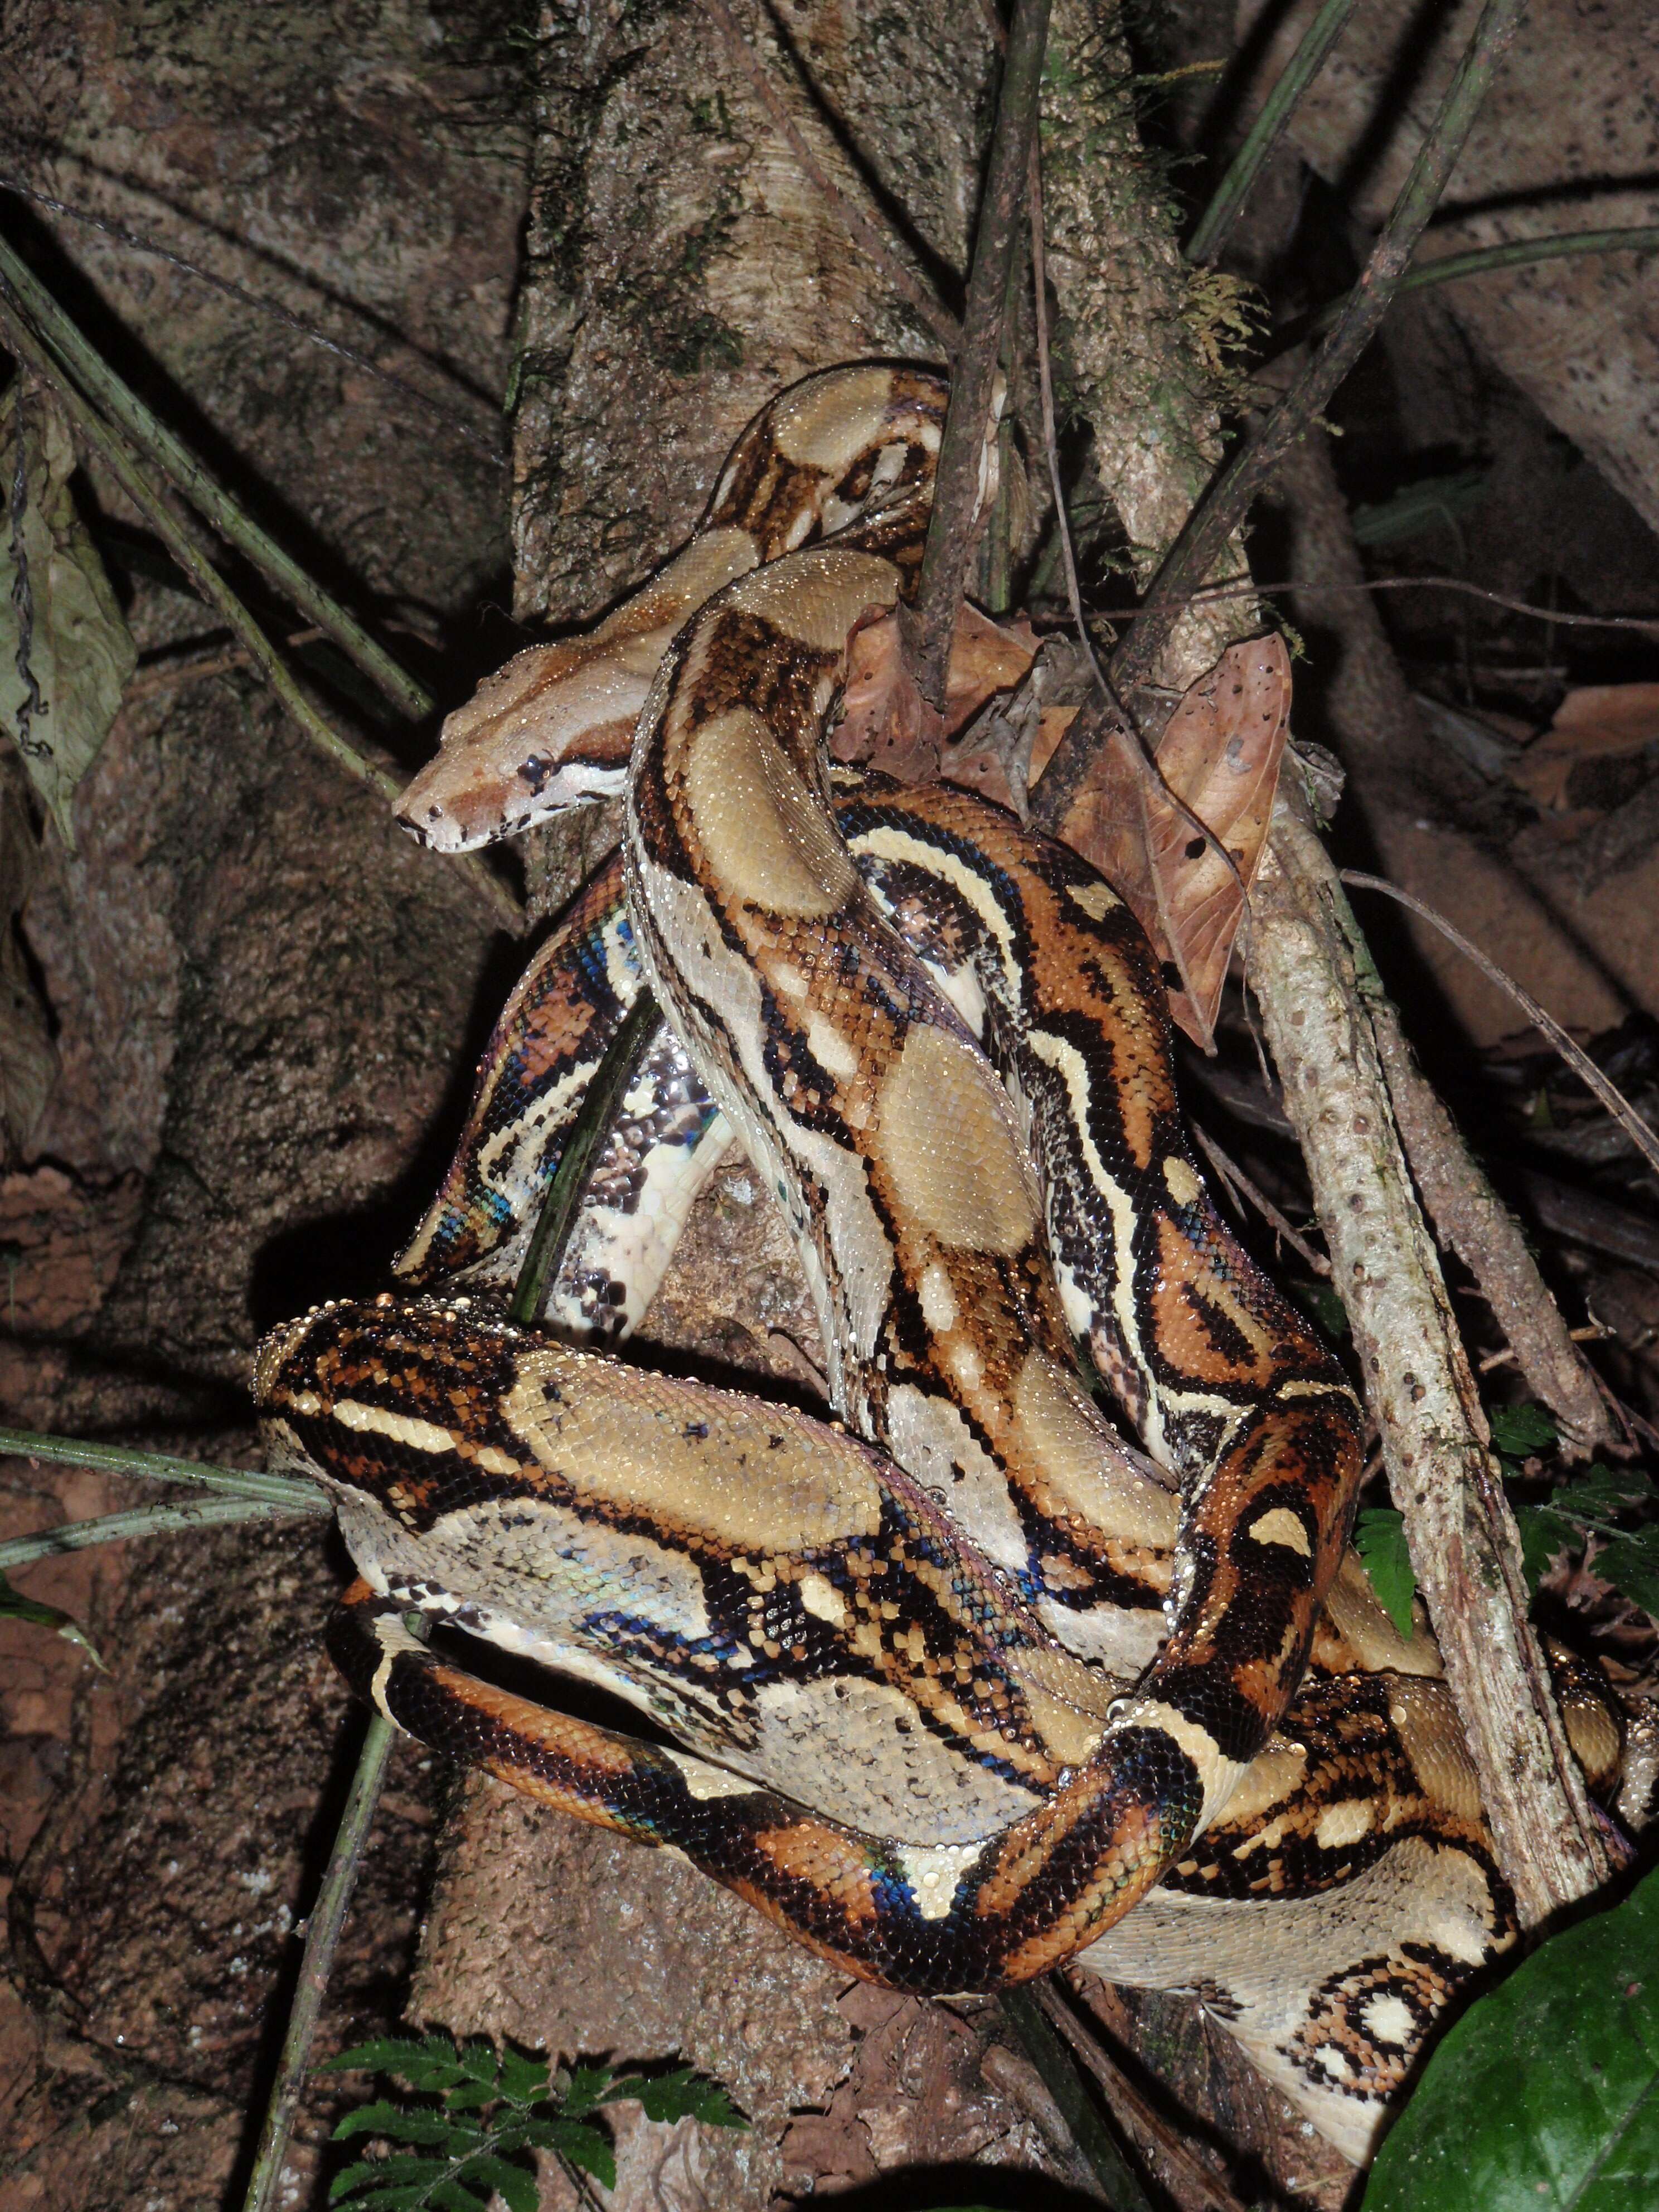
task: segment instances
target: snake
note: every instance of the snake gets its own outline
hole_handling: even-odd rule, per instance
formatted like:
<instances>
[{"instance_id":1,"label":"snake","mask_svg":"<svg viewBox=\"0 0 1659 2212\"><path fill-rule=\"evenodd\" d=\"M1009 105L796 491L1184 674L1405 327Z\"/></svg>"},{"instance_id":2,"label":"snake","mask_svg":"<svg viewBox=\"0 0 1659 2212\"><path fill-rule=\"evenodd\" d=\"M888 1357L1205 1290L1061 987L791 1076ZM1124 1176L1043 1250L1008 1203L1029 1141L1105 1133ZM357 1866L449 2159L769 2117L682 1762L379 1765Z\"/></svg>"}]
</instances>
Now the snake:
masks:
<instances>
[{"instance_id":1,"label":"snake","mask_svg":"<svg viewBox=\"0 0 1659 2212\"><path fill-rule=\"evenodd\" d=\"M323 1305L267 1337L255 1367L268 1455L325 1484L358 1569L330 1640L345 1676L405 1731L576 1817L678 1853L849 1972L921 1994L993 1990L1074 1960L1120 1981L1193 1990L1322 2133L1362 2157L1444 2009L1516 1930L1432 1637L1384 1614L1346 1540L1364 1464L1363 1411L1340 1360L1228 1230L1193 1158L1178 1105L1164 978L1130 908L1086 861L969 792L827 768L823 741L859 628L915 596L949 391L929 370L871 364L821 373L776 398L738 438L686 550L586 637L531 648L480 690L400 804L403 823L435 848L459 851L607 795L625 799L623 842L543 945L496 1024L454 1161L379 1300ZM734 1142L789 1218L820 1319L833 1420L614 1357L647 1307L702 1185ZM596 1072L647 990L659 1008L537 1328L509 1325L500 1309ZM564 1711L477 1672L456 1638L536 1664L634 1710ZM1582 1682L1567 1713L1592 1778L1613 1788L1620 1747L1606 1700Z\"/></svg>"}]
</instances>

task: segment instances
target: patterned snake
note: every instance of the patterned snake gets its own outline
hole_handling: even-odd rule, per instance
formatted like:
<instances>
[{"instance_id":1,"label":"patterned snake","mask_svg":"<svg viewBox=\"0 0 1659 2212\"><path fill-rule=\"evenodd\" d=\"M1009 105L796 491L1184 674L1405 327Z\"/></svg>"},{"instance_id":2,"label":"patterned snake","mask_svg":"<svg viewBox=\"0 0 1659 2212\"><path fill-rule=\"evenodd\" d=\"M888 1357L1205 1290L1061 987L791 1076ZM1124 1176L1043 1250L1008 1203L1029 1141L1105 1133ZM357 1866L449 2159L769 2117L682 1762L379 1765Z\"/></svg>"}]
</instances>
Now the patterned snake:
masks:
<instances>
[{"instance_id":1,"label":"patterned snake","mask_svg":"<svg viewBox=\"0 0 1659 2212\"><path fill-rule=\"evenodd\" d=\"M625 843L544 945L497 1025L456 1161L398 1270L446 1296L322 1308L265 1340L256 1382L272 1456L328 1484L360 1572L332 1641L347 1676L408 1731L579 1817L678 1850L820 1952L895 1988L983 1990L1076 1958L1115 1979L1195 1990L1325 2134L1358 2156L1447 1999L1514 1931L1468 1758L1427 1631L1399 1636L1345 1546L1361 1463L1361 1410L1340 1365L1218 1219L1186 1146L1158 966L1127 908L1084 861L965 793L823 773L821 736L860 621L906 599L918 573L946 392L923 371L833 370L782 394L743 434L687 551L587 639L523 653L459 713L402 809L417 835L455 850L626 786ZM833 1401L856 1435L778 1406L630 1367L561 1337L617 1340L642 1313L698 1188L734 1134L788 1212L820 1312ZM494 1317L596 1068L646 984L667 1018L645 1051L546 1310L560 1334L516 1331ZM660 1731L651 1741L496 1689L409 1632L413 1609L629 1700ZM1607 1780L1618 1755L1605 1705L1576 1699L1580 1751ZM1121 1443L1079 1374L1081 1341L1152 1459Z\"/></svg>"}]
</instances>

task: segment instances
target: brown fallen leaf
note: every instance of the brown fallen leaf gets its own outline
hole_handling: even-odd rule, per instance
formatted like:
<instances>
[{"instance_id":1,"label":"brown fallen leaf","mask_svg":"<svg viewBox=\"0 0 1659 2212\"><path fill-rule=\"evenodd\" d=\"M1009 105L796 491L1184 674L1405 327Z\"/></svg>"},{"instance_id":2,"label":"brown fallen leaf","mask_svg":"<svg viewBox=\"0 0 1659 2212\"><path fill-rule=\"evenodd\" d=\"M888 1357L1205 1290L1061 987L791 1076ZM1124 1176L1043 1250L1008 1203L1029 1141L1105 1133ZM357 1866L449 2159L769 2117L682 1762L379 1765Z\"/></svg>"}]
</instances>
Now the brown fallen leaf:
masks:
<instances>
[{"instance_id":1,"label":"brown fallen leaf","mask_svg":"<svg viewBox=\"0 0 1659 2212\"><path fill-rule=\"evenodd\" d=\"M1212 1052L1214 1022L1247 889L1258 867L1266 839L1287 729L1291 687L1288 653L1280 637L1272 635L1231 647L1188 690L1170 719L1158 746L1154 772L1128 732L1110 731L1063 824L1062 836L1113 883L1145 928L1164 970L1173 1020L1205 1050Z\"/></svg>"},{"instance_id":2,"label":"brown fallen leaf","mask_svg":"<svg viewBox=\"0 0 1659 2212\"><path fill-rule=\"evenodd\" d=\"M898 617L892 613L866 623L856 633L850 649L842 720L830 739L830 756L838 763L864 764L910 785L930 781L939 775L942 748L994 695L1012 689L1024 677L1036 652L1037 640L1027 623L1000 625L964 601L953 636L946 681L946 705L941 714L923 699L904 664Z\"/></svg>"},{"instance_id":3,"label":"brown fallen leaf","mask_svg":"<svg viewBox=\"0 0 1659 2212\"><path fill-rule=\"evenodd\" d=\"M1569 794L1575 771L1591 761L1628 758L1659 743L1659 684L1648 682L1582 687L1566 694L1548 729L1533 743L1509 770L1511 780L1546 810L1559 811L1591 797L1587 793Z\"/></svg>"}]
</instances>

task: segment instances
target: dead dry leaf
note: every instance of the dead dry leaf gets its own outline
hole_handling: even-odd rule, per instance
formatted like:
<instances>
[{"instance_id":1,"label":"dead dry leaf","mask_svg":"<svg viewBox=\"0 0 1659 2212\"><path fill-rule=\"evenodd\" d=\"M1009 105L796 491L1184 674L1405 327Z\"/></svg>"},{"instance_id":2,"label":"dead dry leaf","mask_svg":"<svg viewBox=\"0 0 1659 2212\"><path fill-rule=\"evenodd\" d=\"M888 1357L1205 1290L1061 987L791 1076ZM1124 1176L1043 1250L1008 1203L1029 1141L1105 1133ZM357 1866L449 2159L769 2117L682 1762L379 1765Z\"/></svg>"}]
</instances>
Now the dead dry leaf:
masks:
<instances>
[{"instance_id":1,"label":"dead dry leaf","mask_svg":"<svg viewBox=\"0 0 1659 2212\"><path fill-rule=\"evenodd\" d=\"M905 665L897 614L890 614L867 623L856 633L850 649L842 720L830 739L830 753L836 762L865 765L910 784L927 782L939 775L941 750L990 698L1017 685L1028 672L1038 643L1028 624L1000 625L964 601L952 639L943 714L924 700Z\"/></svg>"},{"instance_id":2,"label":"dead dry leaf","mask_svg":"<svg viewBox=\"0 0 1659 2212\"><path fill-rule=\"evenodd\" d=\"M1584 686L1566 694L1550 726L1508 770L1512 781L1545 810L1559 811L1576 803L1569 790L1575 770L1593 761L1626 758L1659 743L1659 683Z\"/></svg>"},{"instance_id":3,"label":"dead dry leaf","mask_svg":"<svg viewBox=\"0 0 1659 2212\"><path fill-rule=\"evenodd\" d=\"M75 789L96 758L119 707L122 690L136 663L136 649L91 538L78 517L68 485L76 464L68 422L53 395L13 381L0 410L0 720L21 753L32 781L70 848L74 847L70 806ZM22 421L23 495L20 507L15 495L20 404Z\"/></svg>"},{"instance_id":4,"label":"dead dry leaf","mask_svg":"<svg viewBox=\"0 0 1659 2212\"><path fill-rule=\"evenodd\" d=\"M1132 736L1121 729L1109 734L1064 824L1064 839L1096 866L1126 900L1146 930L1163 969L1174 1021L1206 1051L1212 1050L1214 1022L1247 889L1256 872L1265 844L1287 730L1291 688L1288 653L1280 637L1273 635L1231 647L1188 690L1165 726L1152 773Z\"/></svg>"}]
</instances>

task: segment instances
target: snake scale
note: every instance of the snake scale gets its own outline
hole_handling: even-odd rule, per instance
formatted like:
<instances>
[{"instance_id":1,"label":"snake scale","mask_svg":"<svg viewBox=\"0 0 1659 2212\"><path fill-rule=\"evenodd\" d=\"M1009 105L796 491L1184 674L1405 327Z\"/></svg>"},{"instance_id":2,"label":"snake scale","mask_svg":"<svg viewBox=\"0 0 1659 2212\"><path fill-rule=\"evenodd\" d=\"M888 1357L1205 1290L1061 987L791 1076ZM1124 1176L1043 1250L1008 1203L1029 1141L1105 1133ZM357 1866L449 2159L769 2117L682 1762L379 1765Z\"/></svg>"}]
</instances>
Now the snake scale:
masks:
<instances>
[{"instance_id":1,"label":"snake scale","mask_svg":"<svg viewBox=\"0 0 1659 2212\"><path fill-rule=\"evenodd\" d=\"M822 738L859 624L909 596L920 562L947 392L929 372L882 367L828 371L781 396L743 434L688 550L588 638L521 654L447 726L444 750L405 795L402 818L434 846L454 850L625 788L624 845L544 945L498 1024L455 1163L398 1267L413 1295L319 1309L266 1339L255 1379L271 1455L327 1483L360 1572L331 1641L348 1678L408 1731L580 1818L680 1852L824 1955L897 1989L983 1990L1077 1959L1116 1979L1195 1991L1326 2135L1360 2156L1440 2011L1515 1929L1431 1638L1394 1630L1345 1544L1362 1463L1360 1407L1339 1363L1224 1228L1190 1158L1175 1094L1165 999L1153 957L1126 906L1085 862L968 793L824 771ZM787 1212L819 1310L838 1424L604 1357L641 1316L697 1189L734 1135ZM511 1278L594 1070L646 985L666 1017L640 1061L538 1331L509 1328L491 1297ZM629 1701L653 1727L635 1735L495 1687L405 1625L413 1609ZM1079 1373L1081 1342L1149 1456L1122 1443ZM1605 1781L1618 1755L1603 1706L1585 1694L1579 1736Z\"/></svg>"}]
</instances>

